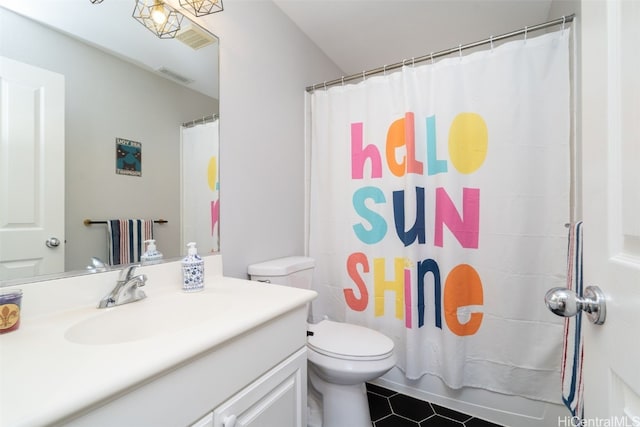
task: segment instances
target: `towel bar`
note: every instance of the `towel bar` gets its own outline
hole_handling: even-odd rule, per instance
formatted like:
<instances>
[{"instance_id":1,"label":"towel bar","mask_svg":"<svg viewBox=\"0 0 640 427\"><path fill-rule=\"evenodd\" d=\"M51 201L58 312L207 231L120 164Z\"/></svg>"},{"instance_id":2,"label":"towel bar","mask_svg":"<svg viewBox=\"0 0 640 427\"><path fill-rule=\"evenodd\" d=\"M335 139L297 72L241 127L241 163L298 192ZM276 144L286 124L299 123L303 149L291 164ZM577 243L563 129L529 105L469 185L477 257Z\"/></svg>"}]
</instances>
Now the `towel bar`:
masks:
<instances>
[{"instance_id":1,"label":"towel bar","mask_svg":"<svg viewBox=\"0 0 640 427\"><path fill-rule=\"evenodd\" d=\"M85 226L88 226L94 224L107 224L107 220L95 220L85 219L83 222ZM168 223L168 221L163 219L157 219L159 220L155 220L152 222L159 224L163 224Z\"/></svg>"}]
</instances>

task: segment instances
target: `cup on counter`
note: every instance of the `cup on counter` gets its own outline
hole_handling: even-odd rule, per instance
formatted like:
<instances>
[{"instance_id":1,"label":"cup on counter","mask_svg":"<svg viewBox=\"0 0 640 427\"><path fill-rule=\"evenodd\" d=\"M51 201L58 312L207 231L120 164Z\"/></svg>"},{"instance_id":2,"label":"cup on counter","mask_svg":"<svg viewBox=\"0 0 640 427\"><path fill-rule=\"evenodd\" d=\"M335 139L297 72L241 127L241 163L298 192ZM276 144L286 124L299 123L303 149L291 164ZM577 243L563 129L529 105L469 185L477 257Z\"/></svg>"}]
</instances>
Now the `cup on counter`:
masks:
<instances>
[{"instance_id":1,"label":"cup on counter","mask_svg":"<svg viewBox=\"0 0 640 427\"><path fill-rule=\"evenodd\" d=\"M22 295L22 290L18 289L0 289L0 334L8 333L18 329L20 322L20 314Z\"/></svg>"}]
</instances>

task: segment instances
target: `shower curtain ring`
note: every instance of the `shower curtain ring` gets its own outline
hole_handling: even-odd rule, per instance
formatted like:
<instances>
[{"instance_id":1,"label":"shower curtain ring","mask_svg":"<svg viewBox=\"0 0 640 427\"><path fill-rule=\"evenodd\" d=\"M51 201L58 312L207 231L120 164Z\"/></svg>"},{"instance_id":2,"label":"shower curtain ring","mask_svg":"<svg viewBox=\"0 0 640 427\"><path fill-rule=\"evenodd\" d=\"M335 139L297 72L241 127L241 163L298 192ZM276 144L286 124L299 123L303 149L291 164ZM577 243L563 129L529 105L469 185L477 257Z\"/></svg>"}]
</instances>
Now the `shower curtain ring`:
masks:
<instances>
[{"instance_id":1,"label":"shower curtain ring","mask_svg":"<svg viewBox=\"0 0 640 427\"><path fill-rule=\"evenodd\" d=\"M342 76L341 79L342 86L344 86L344 76Z\"/></svg>"},{"instance_id":2,"label":"shower curtain ring","mask_svg":"<svg viewBox=\"0 0 640 427\"><path fill-rule=\"evenodd\" d=\"M415 57L412 57L412 67L415 67Z\"/></svg>"},{"instance_id":3,"label":"shower curtain ring","mask_svg":"<svg viewBox=\"0 0 640 427\"><path fill-rule=\"evenodd\" d=\"M364 69L362 73L363 81L367 80L366 79L366 75Z\"/></svg>"},{"instance_id":4,"label":"shower curtain ring","mask_svg":"<svg viewBox=\"0 0 640 427\"><path fill-rule=\"evenodd\" d=\"M493 36L490 36L490 44L491 50L492 52L494 48L493 37Z\"/></svg>"},{"instance_id":5,"label":"shower curtain ring","mask_svg":"<svg viewBox=\"0 0 640 427\"><path fill-rule=\"evenodd\" d=\"M431 61L432 66L434 63L433 52L432 51L430 55Z\"/></svg>"},{"instance_id":6,"label":"shower curtain ring","mask_svg":"<svg viewBox=\"0 0 640 427\"><path fill-rule=\"evenodd\" d=\"M463 45L459 44L459 56L461 60L462 57L462 46Z\"/></svg>"},{"instance_id":7,"label":"shower curtain ring","mask_svg":"<svg viewBox=\"0 0 640 427\"><path fill-rule=\"evenodd\" d=\"M387 65L385 64L383 67L383 76L386 76L386 69Z\"/></svg>"},{"instance_id":8,"label":"shower curtain ring","mask_svg":"<svg viewBox=\"0 0 640 427\"><path fill-rule=\"evenodd\" d=\"M562 27L562 31L564 31L565 30L566 16L561 17L563 18Z\"/></svg>"},{"instance_id":9,"label":"shower curtain ring","mask_svg":"<svg viewBox=\"0 0 640 427\"><path fill-rule=\"evenodd\" d=\"M525 43L527 40L527 36L528 28L529 27L525 26L524 33L524 39Z\"/></svg>"}]
</instances>

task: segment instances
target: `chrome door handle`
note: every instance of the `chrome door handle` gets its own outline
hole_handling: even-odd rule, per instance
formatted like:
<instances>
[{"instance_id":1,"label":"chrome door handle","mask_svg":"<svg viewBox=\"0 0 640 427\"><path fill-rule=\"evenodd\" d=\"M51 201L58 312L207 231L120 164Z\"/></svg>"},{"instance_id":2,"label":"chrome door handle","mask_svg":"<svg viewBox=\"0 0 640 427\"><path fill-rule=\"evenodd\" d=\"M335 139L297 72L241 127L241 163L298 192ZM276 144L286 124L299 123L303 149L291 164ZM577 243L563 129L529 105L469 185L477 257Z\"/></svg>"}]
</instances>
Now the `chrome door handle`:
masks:
<instances>
[{"instance_id":1,"label":"chrome door handle","mask_svg":"<svg viewBox=\"0 0 640 427\"><path fill-rule=\"evenodd\" d=\"M587 286L584 290L582 297L578 296L574 291L567 288L558 287L550 289L545 296L545 302L550 311L559 316L568 317L575 316L580 310L584 311L591 322L598 325L604 324L606 317L606 307L605 296L601 289L597 286Z\"/></svg>"},{"instance_id":2,"label":"chrome door handle","mask_svg":"<svg viewBox=\"0 0 640 427\"><path fill-rule=\"evenodd\" d=\"M47 247L52 248L58 247L60 244L61 243L59 239L55 237L52 237L45 241Z\"/></svg>"}]
</instances>

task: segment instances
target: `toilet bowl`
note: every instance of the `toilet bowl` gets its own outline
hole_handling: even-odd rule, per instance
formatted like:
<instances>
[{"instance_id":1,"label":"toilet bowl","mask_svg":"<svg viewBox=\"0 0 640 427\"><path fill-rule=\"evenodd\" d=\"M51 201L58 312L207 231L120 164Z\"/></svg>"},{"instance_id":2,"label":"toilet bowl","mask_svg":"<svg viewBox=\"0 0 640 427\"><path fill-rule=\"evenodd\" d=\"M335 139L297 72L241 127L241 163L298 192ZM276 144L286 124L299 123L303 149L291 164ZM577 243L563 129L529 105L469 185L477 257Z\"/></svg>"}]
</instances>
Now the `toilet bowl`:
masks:
<instances>
[{"instance_id":1,"label":"toilet bowl","mask_svg":"<svg viewBox=\"0 0 640 427\"><path fill-rule=\"evenodd\" d=\"M371 421L366 392L365 383L379 377L391 369L395 364L396 359L393 350L393 341L379 332L355 325L324 320L316 324L308 325L309 331L314 334L308 337L307 345L308 355L308 380L313 390L319 394L322 400L322 426L327 427L347 426L352 427L371 427Z\"/></svg>"},{"instance_id":2,"label":"toilet bowl","mask_svg":"<svg viewBox=\"0 0 640 427\"><path fill-rule=\"evenodd\" d=\"M314 324L308 324L307 354L308 352L309 426L338 427L371 427L371 422L365 383L379 377L391 369L395 364L394 344L391 339L374 330L360 326L326 319ZM287 257L250 265L248 271L252 280L310 289L314 259L306 257ZM316 414L321 416L321 421L317 420Z\"/></svg>"}]
</instances>

